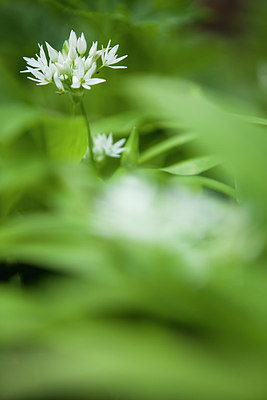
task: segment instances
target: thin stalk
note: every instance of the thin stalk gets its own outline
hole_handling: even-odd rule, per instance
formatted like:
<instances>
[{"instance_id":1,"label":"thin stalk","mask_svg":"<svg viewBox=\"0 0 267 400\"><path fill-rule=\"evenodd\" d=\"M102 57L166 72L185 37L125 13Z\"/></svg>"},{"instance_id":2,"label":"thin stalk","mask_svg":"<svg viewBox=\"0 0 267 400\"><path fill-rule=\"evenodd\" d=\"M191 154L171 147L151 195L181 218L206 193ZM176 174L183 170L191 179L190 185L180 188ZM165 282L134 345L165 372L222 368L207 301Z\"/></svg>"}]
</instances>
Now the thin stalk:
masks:
<instances>
[{"instance_id":1,"label":"thin stalk","mask_svg":"<svg viewBox=\"0 0 267 400\"><path fill-rule=\"evenodd\" d=\"M80 106L81 112L85 120L87 129L88 137L88 141L90 160L92 165L96 170L96 166L94 158L93 149L93 140L92 136L89 122L88 118L84 105L83 99L81 97L80 99Z\"/></svg>"}]
</instances>

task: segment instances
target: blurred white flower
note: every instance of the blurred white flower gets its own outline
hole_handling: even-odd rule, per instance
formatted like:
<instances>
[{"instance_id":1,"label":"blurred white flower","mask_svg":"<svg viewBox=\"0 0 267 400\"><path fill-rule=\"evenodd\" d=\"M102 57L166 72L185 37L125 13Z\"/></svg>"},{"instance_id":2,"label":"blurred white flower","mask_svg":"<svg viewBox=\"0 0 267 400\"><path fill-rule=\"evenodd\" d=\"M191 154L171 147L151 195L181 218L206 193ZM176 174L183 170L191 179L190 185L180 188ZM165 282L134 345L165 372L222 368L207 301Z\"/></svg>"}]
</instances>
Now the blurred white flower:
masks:
<instances>
[{"instance_id":1,"label":"blurred white flower","mask_svg":"<svg viewBox=\"0 0 267 400\"><path fill-rule=\"evenodd\" d=\"M113 136L111 132L108 136L105 134L100 134L98 133L97 135L93 137L93 152L95 160L99 162L103 161L107 155L108 156L114 158L119 158L121 154L126 148L122 147L126 140L125 138L121 139L117 142L113 144ZM89 149L88 148L83 158L86 159L89 153Z\"/></svg>"},{"instance_id":2,"label":"blurred white flower","mask_svg":"<svg viewBox=\"0 0 267 400\"><path fill-rule=\"evenodd\" d=\"M78 93L82 93L84 89L90 90L92 86L106 81L100 78L94 78L93 75L98 72L102 67L107 66L113 68L127 68L120 66L114 67L110 66L119 62L127 56L117 58L116 53L118 49L118 44L109 50L110 40L107 48L97 49L97 42L93 42L87 54L87 43L83 32L79 38L72 29L68 40L65 40L61 51L55 50L50 44L46 42L48 57L46 55L43 46L39 45L40 51L40 55L36 54L36 58L23 57L27 64L26 70L20 72L29 73L33 76L27 77L41 85L46 85L50 83L54 83L58 89L59 93L80 91ZM99 59L103 61L101 65L97 65Z\"/></svg>"},{"instance_id":3,"label":"blurred white flower","mask_svg":"<svg viewBox=\"0 0 267 400\"><path fill-rule=\"evenodd\" d=\"M246 232L247 216L246 210L239 208L234 204L223 202L216 198L202 193L196 193L182 187L168 186L164 190L146 179L128 175L110 183L106 189L102 198L97 200L93 216L95 229L104 236L147 243L164 248L171 249L176 252L193 267L201 268L206 266L210 258L212 266L212 257L229 252L244 257L252 256L246 252L246 238L244 232ZM237 235L240 239L238 249L235 240Z\"/></svg>"}]
</instances>

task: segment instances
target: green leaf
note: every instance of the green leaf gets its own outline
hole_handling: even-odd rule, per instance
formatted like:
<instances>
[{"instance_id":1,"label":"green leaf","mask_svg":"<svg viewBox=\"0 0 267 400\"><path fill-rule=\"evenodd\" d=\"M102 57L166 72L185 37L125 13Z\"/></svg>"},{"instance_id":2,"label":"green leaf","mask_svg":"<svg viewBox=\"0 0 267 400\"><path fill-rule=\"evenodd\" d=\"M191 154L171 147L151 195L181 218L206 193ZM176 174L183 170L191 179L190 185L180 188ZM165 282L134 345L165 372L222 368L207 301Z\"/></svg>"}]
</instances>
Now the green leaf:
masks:
<instances>
[{"instance_id":1,"label":"green leaf","mask_svg":"<svg viewBox=\"0 0 267 400\"><path fill-rule=\"evenodd\" d=\"M193 158L188 160L177 163L167 167L160 169L163 171L168 172L175 175L195 175L199 174L216 166L221 163L217 156L203 156L201 157Z\"/></svg>"},{"instance_id":2,"label":"green leaf","mask_svg":"<svg viewBox=\"0 0 267 400\"><path fill-rule=\"evenodd\" d=\"M146 107L158 111L159 115L168 116L184 123L190 131L198 133L201 145L209 152L223 157L231 171L233 177L237 182L239 189L239 197L251 199L255 204L256 208L266 212L267 188L265 183L266 179L267 161L266 153L267 143L267 136L264 127L244 120L245 119L225 111L217 104L215 96L205 97L202 89L194 85L181 82L175 79L168 79L156 77L144 78L139 77L130 82L129 87L139 105L141 100Z\"/></svg>"},{"instance_id":3,"label":"green leaf","mask_svg":"<svg viewBox=\"0 0 267 400\"><path fill-rule=\"evenodd\" d=\"M226 184L213 179L201 176L183 176L175 178L180 182L180 183L188 185L194 185L192 186L198 185L202 187L205 187L221 193L230 197L236 198L236 194L234 188Z\"/></svg>"},{"instance_id":4,"label":"green leaf","mask_svg":"<svg viewBox=\"0 0 267 400\"><path fill-rule=\"evenodd\" d=\"M88 142L86 125L81 117L74 117L70 118L49 118L44 121L45 134L47 150L48 154L53 158L57 159L78 161L82 158L86 151Z\"/></svg>"},{"instance_id":5,"label":"green leaf","mask_svg":"<svg viewBox=\"0 0 267 400\"><path fill-rule=\"evenodd\" d=\"M243 120L254 124L259 125L267 126L267 121L266 119L252 116L248 116L238 115L236 116L239 117L243 119Z\"/></svg>"},{"instance_id":6,"label":"green leaf","mask_svg":"<svg viewBox=\"0 0 267 400\"><path fill-rule=\"evenodd\" d=\"M139 152L139 138L138 131L137 127L133 127L133 128L126 144L126 149L123 153L121 159L121 164L122 166L127 168L131 168L136 166L138 162Z\"/></svg>"},{"instance_id":7,"label":"green leaf","mask_svg":"<svg viewBox=\"0 0 267 400\"><path fill-rule=\"evenodd\" d=\"M181 145L189 142L193 140L197 137L197 135L192 133L187 133L183 134L177 135L166 140L152 147L147 150L141 155L139 160L139 164L142 164L157 156L174 148Z\"/></svg>"}]
</instances>

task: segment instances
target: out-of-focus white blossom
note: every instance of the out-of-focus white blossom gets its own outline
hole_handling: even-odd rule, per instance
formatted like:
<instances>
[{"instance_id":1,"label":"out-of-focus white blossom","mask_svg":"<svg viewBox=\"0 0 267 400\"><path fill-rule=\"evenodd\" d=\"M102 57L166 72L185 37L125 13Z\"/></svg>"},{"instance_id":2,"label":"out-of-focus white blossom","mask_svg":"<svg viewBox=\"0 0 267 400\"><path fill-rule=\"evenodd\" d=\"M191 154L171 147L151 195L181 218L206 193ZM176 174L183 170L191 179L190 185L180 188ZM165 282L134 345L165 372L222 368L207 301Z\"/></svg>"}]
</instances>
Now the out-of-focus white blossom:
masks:
<instances>
[{"instance_id":1,"label":"out-of-focus white blossom","mask_svg":"<svg viewBox=\"0 0 267 400\"><path fill-rule=\"evenodd\" d=\"M171 249L176 252L193 267L202 269L210 262L212 266L212 257L221 254L234 253L247 259L255 255L251 252L251 246L247 246L246 228L248 221L247 210L239 208L234 204L227 204L219 199L203 193L195 193L183 187L169 186L163 190L148 180L135 176L128 175L110 183L101 199L97 200L93 216L94 227L101 235L126 240L134 240L149 243L155 246ZM254 248L256 254L259 245L256 238ZM238 235L239 239L238 248L235 239ZM251 243L251 234L248 239Z\"/></svg>"},{"instance_id":2,"label":"out-of-focus white blossom","mask_svg":"<svg viewBox=\"0 0 267 400\"><path fill-rule=\"evenodd\" d=\"M121 154L126 148L122 147L126 140L125 138L121 139L115 143L113 143L113 136L111 132L108 136L105 134L97 134L97 135L93 137L93 152L95 160L99 162L103 161L107 155L108 156L114 158L119 158ZM86 159L89 154L89 150L88 148L83 158Z\"/></svg>"},{"instance_id":3,"label":"out-of-focus white blossom","mask_svg":"<svg viewBox=\"0 0 267 400\"><path fill-rule=\"evenodd\" d=\"M119 68L127 68L124 66L113 66L128 56L117 57L117 52L119 44L110 49L110 40L107 47L97 50L97 42L93 42L87 53L87 43L83 32L79 38L72 29L68 40L65 40L61 51L55 50L50 44L46 42L48 57L45 53L43 46L39 44L40 54L36 54L36 58L23 57L27 64L27 69L21 72L33 74L28 78L38 83L36 85L46 85L50 83L54 83L58 89L59 93L70 92L74 93L78 91L81 95L85 89L90 90L93 85L105 82L105 79L92 77L104 67ZM98 65L99 60L103 61L101 65Z\"/></svg>"}]
</instances>

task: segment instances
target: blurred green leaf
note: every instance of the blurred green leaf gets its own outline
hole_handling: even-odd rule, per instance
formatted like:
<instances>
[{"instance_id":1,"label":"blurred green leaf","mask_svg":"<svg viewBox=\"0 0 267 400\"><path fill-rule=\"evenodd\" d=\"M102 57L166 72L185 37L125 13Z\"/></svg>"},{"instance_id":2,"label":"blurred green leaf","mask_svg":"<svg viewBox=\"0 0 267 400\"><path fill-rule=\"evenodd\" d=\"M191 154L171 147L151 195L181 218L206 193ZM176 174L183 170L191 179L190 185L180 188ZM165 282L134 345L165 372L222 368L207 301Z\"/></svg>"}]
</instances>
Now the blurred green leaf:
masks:
<instances>
[{"instance_id":1,"label":"blurred green leaf","mask_svg":"<svg viewBox=\"0 0 267 400\"><path fill-rule=\"evenodd\" d=\"M121 159L121 164L122 166L127 168L131 168L135 167L138 163L139 153L139 135L137 127L133 127L133 128L129 137L125 145L126 149L123 153Z\"/></svg>"},{"instance_id":2,"label":"blurred green leaf","mask_svg":"<svg viewBox=\"0 0 267 400\"><path fill-rule=\"evenodd\" d=\"M200 88L189 84L182 83L174 79L154 78L142 78L140 77L131 81L129 86L133 92L133 97L141 98L146 106L149 104L155 111L155 106L164 116L168 115L176 119L185 123L190 131L192 130L200 135L200 139L204 148L227 161L227 167L231 168L233 174L240 184L241 196L245 195L253 199L260 205L262 209L266 209L267 189L263 183L265 180L265 172L267 169L267 161L265 150L267 147L267 135L263 128L245 121L240 117L234 115L224 111L217 105L206 98Z\"/></svg>"},{"instance_id":3,"label":"blurred green leaf","mask_svg":"<svg viewBox=\"0 0 267 400\"><path fill-rule=\"evenodd\" d=\"M87 148L87 142L88 144L86 126L81 116L79 117L66 118L61 117L57 118L46 118L44 121L44 126L47 152L52 158L64 160L69 160L80 161L85 153Z\"/></svg>"},{"instance_id":4,"label":"blurred green leaf","mask_svg":"<svg viewBox=\"0 0 267 400\"><path fill-rule=\"evenodd\" d=\"M196 186L205 187L209 189L216 190L214 191L219 192L231 197L236 198L236 193L234 188L224 183L220 182L217 180L209 178L202 176L192 176L188 177L181 176L177 178L178 182L195 187Z\"/></svg>"},{"instance_id":5,"label":"blurred green leaf","mask_svg":"<svg viewBox=\"0 0 267 400\"><path fill-rule=\"evenodd\" d=\"M151 147L142 153L139 160L139 164L142 164L157 156L183 144L190 142L196 138L197 136L196 134L188 133L184 133L186 134L182 134L176 135L156 145Z\"/></svg>"},{"instance_id":6,"label":"blurred green leaf","mask_svg":"<svg viewBox=\"0 0 267 400\"><path fill-rule=\"evenodd\" d=\"M183 175L194 175L199 174L212 168L220 164L220 161L218 157L212 156L202 156L204 157L200 157L187 160L177 163L167 167L161 168L162 171L168 172L172 174Z\"/></svg>"}]
</instances>

